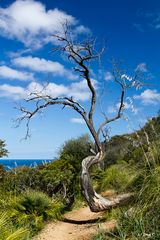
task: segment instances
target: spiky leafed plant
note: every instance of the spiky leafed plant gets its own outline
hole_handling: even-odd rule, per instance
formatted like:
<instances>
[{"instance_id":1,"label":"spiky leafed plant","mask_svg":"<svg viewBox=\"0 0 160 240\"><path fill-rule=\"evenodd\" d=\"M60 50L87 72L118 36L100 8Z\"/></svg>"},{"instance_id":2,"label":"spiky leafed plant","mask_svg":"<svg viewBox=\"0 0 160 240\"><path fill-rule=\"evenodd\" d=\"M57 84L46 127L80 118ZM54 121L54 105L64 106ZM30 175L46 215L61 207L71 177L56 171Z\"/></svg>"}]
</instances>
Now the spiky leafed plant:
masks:
<instances>
[{"instance_id":1,"label":"spiky leafed plant","mask_svg":"<svg viewBox=\"0 0 160 240\"><path fill-rule=\"evenodd\" d=\"M33 191L28 191L23 194L19 196L14 198L10 201L6 207L8 215L11 217L12 221L21 226L26 226L30 229L32 233L34 233L41 229L45 221L48 220L53 219L51 220L57 219L61 217L61 213L63 206L62 204L52 199L45 194L41 192Z\"/></svg>"},{"instance_id":2,"label":"spiky leafed plant","mask_svg":"<svg viewBox=\"0 0 160 240\"><path fill-rule=\"evenodd\" d=\"M0 218L0 240L25 240L29 239L29 233L27 229L21 227L16 229L13 225L10 219L7 215L3 213Z\"/></svg>"}]
</instances>

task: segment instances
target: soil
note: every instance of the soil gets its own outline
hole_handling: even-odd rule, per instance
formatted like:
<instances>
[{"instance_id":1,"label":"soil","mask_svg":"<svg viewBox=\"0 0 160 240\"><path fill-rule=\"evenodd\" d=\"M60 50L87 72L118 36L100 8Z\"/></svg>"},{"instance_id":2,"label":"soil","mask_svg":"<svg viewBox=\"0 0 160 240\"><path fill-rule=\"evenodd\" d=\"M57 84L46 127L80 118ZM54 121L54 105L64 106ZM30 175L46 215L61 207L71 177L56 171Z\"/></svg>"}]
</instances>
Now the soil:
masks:
<instances>
[{"instance_id":1,"label":"soil","mask_svg":"<svg viewBox=\"0 0 160 240\"><path fill-rule=\"evenodd\" d=\"M64 220L62 221L58 221L47 224L45 228L35 237L34 236L33 240L91 240L94 235L100 230L103 229L106 231L108 231L114 228L116 223L114 220L102 222L103 217L103 213L92 213L88 207L84 207L77 210L75 210L64 215Z\"/></svg>"}]
</instances>

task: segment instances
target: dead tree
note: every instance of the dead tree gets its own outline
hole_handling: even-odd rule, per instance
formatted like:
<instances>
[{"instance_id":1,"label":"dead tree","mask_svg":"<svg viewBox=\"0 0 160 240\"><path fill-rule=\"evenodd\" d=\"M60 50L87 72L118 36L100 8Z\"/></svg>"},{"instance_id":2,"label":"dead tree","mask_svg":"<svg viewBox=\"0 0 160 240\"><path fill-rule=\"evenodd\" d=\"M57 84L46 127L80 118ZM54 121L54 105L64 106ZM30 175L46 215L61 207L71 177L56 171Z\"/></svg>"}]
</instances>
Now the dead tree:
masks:
<instances>
[{"instance_id":1,"label":"dead tree","mask_svg":"<svg viewBox=\"0 0 160 240\"><path fill-rule=\"evenodd\" d=\"M83 105L77 100L70 96L58 97L54 98L46 92L47 84L42 91L38 92L32 92L26 100L26 102L35 104L35 107L33 111L31 111L24 107L20 107L20 111L24 114L18 119L20 122L25 119L27 120L27 136L29 133L29 123L32 118L38 113L39 113L44 109L50 106L58 105L62 105L64 107L69 107L78 113L84 120L94 140L95 144L95 149L90 156L86 157L82 162L81 177L81 184L82 192L92 212L96 212L105 210L127 201L131 196L131 194L125 194L119 195L113 200L107 199L96 193L92 185L90 177L89 170L92 165L103 161L105 154L104 148L101 139L102 137L106 138L104 128L105 130L106 125L121 118L124 107L124 99L126 90L134 86L138 87L140 83L138 75L136 74L132 77L130 77L120 70L117 66L116 62L113 62L113 75L115 83L119 85L121 92L118 109L116 115L112 118L108 118L104 113L104 120L96 130L94 120L95 107L97 103L97 91L94 83L91 78L91 70L89 66L91 62L99 59L103 51L99 52L95 51L95 41L91 39L80 43L76 43L72 40L66 31L63 36L59 35L53 35L60 43L60 47L55 50L62 52L69 57L67 59L73 63L75 72L79 74L86 82L91 95L90 100L90 107L88 112Z\"/></svg>"}]
</instances>

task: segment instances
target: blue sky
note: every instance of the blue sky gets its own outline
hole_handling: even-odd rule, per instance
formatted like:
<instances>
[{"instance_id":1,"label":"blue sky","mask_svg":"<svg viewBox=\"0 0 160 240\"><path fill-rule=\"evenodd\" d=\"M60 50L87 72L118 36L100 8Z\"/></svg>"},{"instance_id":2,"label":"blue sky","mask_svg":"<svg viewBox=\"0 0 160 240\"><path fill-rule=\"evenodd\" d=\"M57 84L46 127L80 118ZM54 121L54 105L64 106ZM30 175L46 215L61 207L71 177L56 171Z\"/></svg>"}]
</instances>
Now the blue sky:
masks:
<instances>
[{"instance_id":1,"label":"blue sky","mask_svg":"<svg viewBox=\"0 0 160 240\"><path fill-rule=\"evenodd\" d=\"M13 122L20 114L15 108L16 104L21 102L23 105L23 100L31 91L40 89L45 81L50 81L49 90L54 96L71 95L87 107L89 103L89 93L85 83L80 77L75 74L72 67L63 56L56 54L52 54L51 51L57 43L53 39L52 35L58 31L61 27L61 23L67 19L76 37L84 38L91 34L97 38L97 42L99 46L105 44L106 50L103 56L100 64L93 64L92 69L92 77L96 85L99 92L99 100L102 92L100 85L103 83L105 95L103 99L103 109L108 116L114 116L120 93L119 88L114 84L109 60L113 57L124 61L124 67L127 71L128 77L132 76L137 68L146 76L151 76L144 87L138 90L132 89L126 94L125 103L124 118L114 123L109 126L111 135L132 131L145 123L146 119L157 114L160 103L160 86L159 82L160 74L160 51L159 47L160 37L160 4L159 0L137 0L133 1L119 0L80 1L70 0L39 1L29 0L20 0L14 1L0 0L0 44L1 48L0 63L0 119L1 133L0 138L5 140L10 153L8 158L51 158L57 155L61 145L67 140L88 132L83 122L76 113L68 109L62 111L60 107L53 107L46 110L42 116L36 116L32 121L30 127L32 135L27 141L21 140L26 134L25 122L19 128L15 128ZM95 121L97 127L102 118L97 105Z\"/></svg>"}]
</instances>

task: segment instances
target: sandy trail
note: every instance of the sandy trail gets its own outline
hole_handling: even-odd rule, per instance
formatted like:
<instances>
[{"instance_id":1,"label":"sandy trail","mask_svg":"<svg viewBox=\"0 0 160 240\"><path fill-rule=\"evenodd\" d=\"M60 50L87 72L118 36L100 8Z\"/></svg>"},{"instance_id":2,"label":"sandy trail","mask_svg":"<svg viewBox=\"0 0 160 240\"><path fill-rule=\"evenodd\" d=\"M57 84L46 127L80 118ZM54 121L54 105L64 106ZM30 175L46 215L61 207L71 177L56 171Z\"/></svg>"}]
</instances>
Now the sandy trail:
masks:
<instances>
[{"instance_id":1,"label":"sandy trail","mask_svg":"<svg viewBox=\"0 0 160 240\"><path fill-rule=\"evenodd\" d=\"M97 218L102 218L102 213L92 213L88 207L83 207L83 208L76 210L73 211L66 214L65 213L66 222L60 221L50 223L46 225L46 226L39 235L33 238L35 240L88 240L92 239L92 236L95 235L99 228L100 229L109 230L114 228L115 224L115 221L113 220L105 222L98 223L96 222L95 224L94 220L96 221Z\"/></svg>"}]
</instances>

